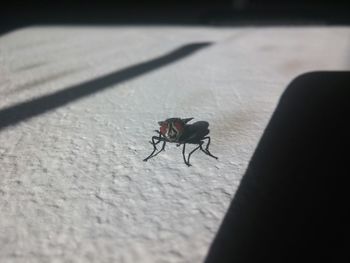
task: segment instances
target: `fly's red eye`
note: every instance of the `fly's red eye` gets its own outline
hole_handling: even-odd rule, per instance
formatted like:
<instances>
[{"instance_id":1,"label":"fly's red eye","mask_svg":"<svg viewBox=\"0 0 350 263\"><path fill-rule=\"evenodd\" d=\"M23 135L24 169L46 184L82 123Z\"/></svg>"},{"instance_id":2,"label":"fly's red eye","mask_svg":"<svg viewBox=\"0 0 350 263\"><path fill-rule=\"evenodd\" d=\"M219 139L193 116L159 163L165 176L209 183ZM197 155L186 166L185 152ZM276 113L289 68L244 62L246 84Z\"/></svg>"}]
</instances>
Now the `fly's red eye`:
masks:
<instances>
[{"instance_id":1,"label":"fly's red eye","mask_svg":"<svg viewBox=\"0 0 350 263\"><path fill-rule=\"evenodd\" d=\"M183 124L180 122L176 121L175 123L174 121L174 125L177 131L181 133L183 130Z\"/></svg>"},{"instance_id":2,"label":"fly's red eye","mask_svg":"<svg viewBox=\"0 0 350 263\"><path fill-rule=\"evenodd\" d=\"M168 127L168 124L167 123L163 123L160 128L160 133L164 135L165 135Z\"/></svg>"}]
</instances>

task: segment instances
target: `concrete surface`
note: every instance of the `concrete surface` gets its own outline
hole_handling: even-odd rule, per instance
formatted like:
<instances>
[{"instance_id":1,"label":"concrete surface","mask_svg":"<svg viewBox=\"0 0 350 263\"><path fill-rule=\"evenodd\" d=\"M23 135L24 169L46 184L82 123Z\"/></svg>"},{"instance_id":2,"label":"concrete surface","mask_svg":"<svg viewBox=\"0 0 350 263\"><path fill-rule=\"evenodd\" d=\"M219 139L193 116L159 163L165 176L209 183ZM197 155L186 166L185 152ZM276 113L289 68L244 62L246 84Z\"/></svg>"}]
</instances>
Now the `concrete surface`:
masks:
<instances>
[{"instance_id":1,"label":"concrete surface","mask_svg":"<svg viewBox=\"0 0 350 263\"><path fill-rule=\"evenodd\" d=\"M248 162L285 87L297 74L314 70L341 70L350 68L350 29L346 27L273 27L251 28L143 26L103 27L38 26L20 29L0 37L0 262L202 262L239 184ZM149 142L158 121L177 116L209 121L212 141L211 152L219 157L217 161L197 151L191 158L192 167L187 167L183 162L180 148L170 144L165 152L146 162L141 161L153 150Z\"/></svg>"}]
</instances>

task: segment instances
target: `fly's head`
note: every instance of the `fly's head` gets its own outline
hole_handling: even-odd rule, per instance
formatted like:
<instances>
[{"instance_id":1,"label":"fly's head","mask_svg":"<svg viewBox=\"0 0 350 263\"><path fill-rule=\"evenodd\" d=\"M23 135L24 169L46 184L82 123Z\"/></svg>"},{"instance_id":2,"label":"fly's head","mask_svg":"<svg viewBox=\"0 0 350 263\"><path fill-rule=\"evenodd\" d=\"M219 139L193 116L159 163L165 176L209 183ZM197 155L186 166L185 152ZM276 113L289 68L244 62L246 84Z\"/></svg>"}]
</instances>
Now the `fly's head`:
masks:
<instances>
[{"instance_id":1,"label":"fly's head","mask_svg":"<svg viewBox=\"0 0 350 263\"><path fill-rule=\"evenodd\" d=\"M178 142L178 141L182 134L183 134L186 123L193 119L193 118L182 119L180 118L170 118L166 120L158 122L160 126L160 133L170 142Z\"/></svg>"}]
</instances>

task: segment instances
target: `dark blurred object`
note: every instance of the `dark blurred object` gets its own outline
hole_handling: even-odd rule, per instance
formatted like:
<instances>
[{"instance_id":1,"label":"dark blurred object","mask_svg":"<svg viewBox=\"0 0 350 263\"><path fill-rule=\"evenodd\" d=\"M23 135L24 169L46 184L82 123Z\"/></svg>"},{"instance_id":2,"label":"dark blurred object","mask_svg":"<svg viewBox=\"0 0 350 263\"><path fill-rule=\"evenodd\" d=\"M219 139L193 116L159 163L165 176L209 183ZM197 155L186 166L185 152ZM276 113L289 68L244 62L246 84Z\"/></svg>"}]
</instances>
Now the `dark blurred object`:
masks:
<instances>
[{"instance_id":1,"label":"dark blurred object","mask_svg":"<svg viewBox=\"0 0 350 263\"><path fill-rule=\"evenodd\" d=\"M261 139L215 239L209 252L206 263L223 262L321 262L350 262L344 259L349 258L345 242L348 220L348 176L350 133L348 122L350 114L350 72L316 72L302 75L293 81L284 93Z\"/></svg>"},{"instance_id":2,"label":"dark blurred object","mask_svg":"<svg viewBox=\"0 0 350 263\"><path fill-rule=\"evenodd\" d=\"M22 1L14 0L3 2L0 7L0 30L8 29L36 24L48 25L53 24L91 24L95 25L102 24L205 24L232 25L301 24L350 24L350 18L349 13L350 1L336 0L332 1L292 0L281 1L273 0L221 0L211 1L189 0L171 0L165 1L155 0L143 1L139 0L121 1L70 1L66 0L58 1Z\"/></svg>"},{"instance_id":3,"label":"dark blurred object","mask_svg":"<svg viewBox=\"0 0 350 263\"><path fill-rule=\"evenodd\" d=\"M349 14L350 8L350 1L342 0L329 1L311 0L286 0L282 1L274 0L232 0L230 8L211 10L205 15L203 20L210 21L211 24L224 25L252 25L256 26L275 25L346 25L350 24L350 18Z\"/></svg>"}]
</instances>

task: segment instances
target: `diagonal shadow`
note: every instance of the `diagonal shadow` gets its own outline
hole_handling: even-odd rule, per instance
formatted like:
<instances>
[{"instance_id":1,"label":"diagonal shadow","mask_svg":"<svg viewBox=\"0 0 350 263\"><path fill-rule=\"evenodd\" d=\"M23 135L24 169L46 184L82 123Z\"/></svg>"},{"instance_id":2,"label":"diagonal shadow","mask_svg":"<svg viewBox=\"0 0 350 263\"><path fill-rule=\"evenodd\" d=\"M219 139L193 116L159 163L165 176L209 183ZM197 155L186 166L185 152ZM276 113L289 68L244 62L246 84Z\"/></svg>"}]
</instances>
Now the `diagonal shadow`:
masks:
<instances>
[{"instance_id":1,"label":"diagonal shadow","mask_svg":"<svg viewBox=\"0 0 350 263\"><path fill-rule=\"evenodd\" d=\"M67 69L60 72L55 73L51 75L46 76L42 78L27 82L22 85L20 85L16 87L5 92L5 95L15 94L22 91L26 91L37 87L37 86L46 84L57 79L59 79L68 75L69 75L73 74L82 70L83 69Z\"/></svg>"},{"instance_id":2,"label":"diagonal shadow","mask_svg":"<svg viewBox=\"0 0 350 263\"><path fill-rule=\"evenodd\" d=\"M72 86L48 95L33 99L29 101L17 104L0 110L0 130L12 125L14 125L24 120L31 118L80 99L93 94L113 87L117 84L134 78L150 72L186 57L203 48L210 46L211 42L205 42L201 43L194 43L185 45L169 53L155 59L132 66L126 68L103 76L96 79Z\"/></svg>"}]
</instances>

